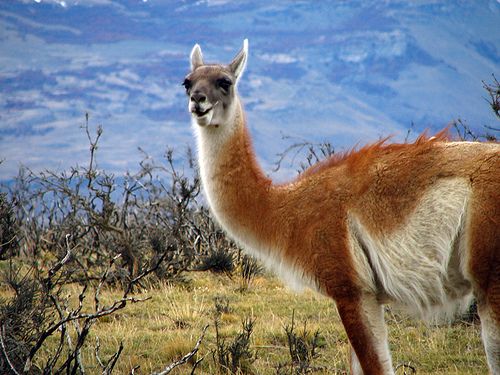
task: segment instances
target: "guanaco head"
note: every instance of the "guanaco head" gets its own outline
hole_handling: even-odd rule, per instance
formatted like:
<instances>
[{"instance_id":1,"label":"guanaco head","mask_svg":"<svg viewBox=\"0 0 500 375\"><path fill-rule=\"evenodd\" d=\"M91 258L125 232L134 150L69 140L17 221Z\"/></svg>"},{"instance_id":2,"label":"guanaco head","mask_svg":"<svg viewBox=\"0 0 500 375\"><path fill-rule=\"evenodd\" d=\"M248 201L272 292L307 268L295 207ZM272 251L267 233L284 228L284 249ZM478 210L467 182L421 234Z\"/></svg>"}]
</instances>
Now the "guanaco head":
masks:
<instances>
[{"instance_id":1,"label":"guanaco head","mask_svg":"<svg viewBox=\"0 0 500 375\"><path fill-rule=\"evenodd\" d=\"M183 83L189 100L189 111L191 112L193 120L200 126L217 126L226 124L232 120L238 103L236 88L237 83L246 65L248 50L248 40L245 38L242 48L230 64L226 65L212 64L204 64L200 46L197 43L193 48L190 57L191 67L191 71L186 77Z\"/></svg>"}]
</instances>

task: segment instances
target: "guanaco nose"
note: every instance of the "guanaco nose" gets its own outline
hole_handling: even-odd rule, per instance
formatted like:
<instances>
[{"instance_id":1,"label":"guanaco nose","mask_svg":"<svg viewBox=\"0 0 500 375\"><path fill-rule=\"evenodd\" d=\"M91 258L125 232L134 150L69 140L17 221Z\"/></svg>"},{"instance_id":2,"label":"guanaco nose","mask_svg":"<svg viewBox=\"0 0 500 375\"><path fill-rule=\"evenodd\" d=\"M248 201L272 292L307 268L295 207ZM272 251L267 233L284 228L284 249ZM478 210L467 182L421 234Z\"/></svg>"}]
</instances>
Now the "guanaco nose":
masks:
<instances>
[{"instance_id":1,"label":"guanaco nose","mask_svg":"<svg viewBox=\"0 0 500 375\"><path fill-rule=\"evenodd\" d=\"M205 102L207 98L204 94L199 92L196 92L191 95L191 100L199 104L199 103L203 103Z\"/></svg>"}]
</instances>

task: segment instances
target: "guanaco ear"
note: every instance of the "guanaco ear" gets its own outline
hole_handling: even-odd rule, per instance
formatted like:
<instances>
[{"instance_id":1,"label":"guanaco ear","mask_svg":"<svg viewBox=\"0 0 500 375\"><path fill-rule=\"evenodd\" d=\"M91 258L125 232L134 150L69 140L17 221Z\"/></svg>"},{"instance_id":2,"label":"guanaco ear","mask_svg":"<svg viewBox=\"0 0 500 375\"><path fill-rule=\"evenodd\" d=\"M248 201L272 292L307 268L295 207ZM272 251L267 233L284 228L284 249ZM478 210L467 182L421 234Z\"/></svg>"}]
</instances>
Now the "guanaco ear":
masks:
<instances>
[{"instance_id":1,"label":"guanaco ear","mask_svg":"<svg viewBox=\"0 0 500 375\"><path fill-rule=\"evenodd\" d=\"M229 68L236 78L237 82L246 67L247 58L248 54L248 39L245 39L243 43L243 47L242 48L233 60L229 65Z\"/></svg>"},{"instance_id":2,"label":"guanaco ear","mask_svg":"<svg viewBox=\"0 0 500 375\"><path fill-rule=\"evenodd\" d=\"M193 71L197 68L203 65L204 65L203 60L202 51L201 53L201 48L199 44L195 44L191 52L190 56L191 70Z\"/></svg>"}]
</instances>

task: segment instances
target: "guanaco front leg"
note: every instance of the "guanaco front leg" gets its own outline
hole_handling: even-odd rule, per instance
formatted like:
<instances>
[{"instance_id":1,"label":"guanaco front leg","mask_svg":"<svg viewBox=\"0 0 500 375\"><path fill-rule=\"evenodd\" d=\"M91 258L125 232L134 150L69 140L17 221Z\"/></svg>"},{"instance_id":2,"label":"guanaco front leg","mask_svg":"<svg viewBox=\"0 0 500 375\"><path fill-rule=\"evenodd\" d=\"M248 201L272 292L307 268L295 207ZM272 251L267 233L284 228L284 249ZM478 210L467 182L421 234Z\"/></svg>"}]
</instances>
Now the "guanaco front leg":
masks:
<instances>
[{"instance_id":1,"label":"guanaco front leg","mask_svg":"<svg viewBox=\"0 0 500 375\"><path fill-rule=\"evenodd\" d=\"M352 375L389 375L394 374L387 339L387 331L383 314L383 307L379 304L374 296L366 294L362 294L361 296L337 300L337 308L351 344L350 366Z\"/></svg>"}]
</instances>

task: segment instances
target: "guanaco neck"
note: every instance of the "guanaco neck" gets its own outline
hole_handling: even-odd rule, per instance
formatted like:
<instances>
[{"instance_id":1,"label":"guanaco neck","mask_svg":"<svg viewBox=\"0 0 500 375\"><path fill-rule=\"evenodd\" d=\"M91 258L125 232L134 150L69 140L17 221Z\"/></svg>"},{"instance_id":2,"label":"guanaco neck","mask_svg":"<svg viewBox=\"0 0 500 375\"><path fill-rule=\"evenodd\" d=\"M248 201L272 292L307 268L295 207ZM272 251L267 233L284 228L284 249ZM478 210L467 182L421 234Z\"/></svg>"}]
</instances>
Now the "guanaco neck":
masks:
<instances>
[{"instance_id":1,"label":"guanaco neck","mask_svg":"<svg viewBox=\"0 0 500 375\"><path fill-rule=\"evenodd\" d=\"M200 168L200 173L206 197L214 215L223 228L235 239L244 245L256 248L266 247L273 231L274 216L271 207L272 184L270 179L266 177L257 162L239 98L237 99L232 120L217 127L200 127L194 124L198 132L198 141Z\"/></svg>"}]
</instances>

